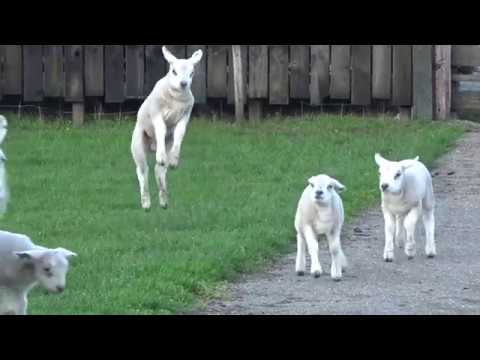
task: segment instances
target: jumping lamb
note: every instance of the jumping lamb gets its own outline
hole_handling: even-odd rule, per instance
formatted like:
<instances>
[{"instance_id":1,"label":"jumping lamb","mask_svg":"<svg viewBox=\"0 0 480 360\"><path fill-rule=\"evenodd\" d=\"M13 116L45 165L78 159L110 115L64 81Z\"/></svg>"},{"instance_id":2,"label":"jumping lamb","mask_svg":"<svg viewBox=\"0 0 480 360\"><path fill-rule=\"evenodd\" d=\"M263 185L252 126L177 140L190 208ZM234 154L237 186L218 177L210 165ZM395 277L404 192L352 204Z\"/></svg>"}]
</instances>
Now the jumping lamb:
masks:
<instances>
[{"instance_id":1,"label":"jumping lamb","mask_svg":"<svg viewBox=\"0 0 480 360\"><path fill-rule=\"evenodd\" d=\"M384 159L378 152L375 156L376 165L378 165L380 178L379 185L382 201L382 208L385 224L385 246L383 256L385 261L390 262L394 260L394 238L398 247L405 245L404 252L410 260L416 255L415 231L416 225L420 217L422 217L426 236L425 254L432 259L436 254L436 248L434 236L435 221L434 216L434 208L435 202L431 175L425 165L419 161L419 157L401 161L391 161Z\"/></svg>"},{"instance_id":2,"label":"jumping lamb","mask_svg":"<svg viewBox=\"0 0 480 360\"><path fill-rule=\"evenodd\" d=\"M306 248L307 246L311 259L311 274L315 277L319 277L322 273L322 268L320 264L319 257L318 236L324 233L328 241L329 249L331 256L331 278L337 281L342 279L342 271L347 267L347 261L341 246L340 236L344 220L344 213L343 204L341 198L337 193L344 190L345 186L335 179L323 174L312 177L308 181L308 185L304 190L302 195L299 201L295 218L295 227L297 234L297 247L296 270L297 275L304 275L306 268Z\"/></svg>"},{"instance_id":3,"label":"jumping lamb","mask_svg":"<svg viewBox=\"0 0 480 360\"><path fill-rule=\"evenodd\" d=\"M195 66L202 58L202 50L198 50L188 59L177 59L166 47L162 47L163 54L169 65L169 72L157 82L149 96L145 100L138 111L136 125L132 134L131 151L136 167L136 171L139 183L141 203L142 208L147 210L151 207L148 182L148 172L147 153L154 152L156 157L155 176L159 192L159 202L161 207L166 208L168 203L167 190L167 181L166 177L168 168L176 168L179 163L181 147L190 117L194 103L194 98L190 89L194 73Z\"/></svg>"},{"instance_id":4,"label":"jumping lamb","mask_svg":"<svg viewBox=\"0 0 480 360\"><path fill-rule=\"evenodd\" d=\"M63 248L50 249L40 246L34 244L28 236L21 234L13 233L6 231L0 231L0 315L26 315L28 302L27 297L30 290L38 284L50 292L55 293L59 293L63 292L66 286L66 277L69 266L69 258L78 254Z\"/></svg>"}]
</instances>

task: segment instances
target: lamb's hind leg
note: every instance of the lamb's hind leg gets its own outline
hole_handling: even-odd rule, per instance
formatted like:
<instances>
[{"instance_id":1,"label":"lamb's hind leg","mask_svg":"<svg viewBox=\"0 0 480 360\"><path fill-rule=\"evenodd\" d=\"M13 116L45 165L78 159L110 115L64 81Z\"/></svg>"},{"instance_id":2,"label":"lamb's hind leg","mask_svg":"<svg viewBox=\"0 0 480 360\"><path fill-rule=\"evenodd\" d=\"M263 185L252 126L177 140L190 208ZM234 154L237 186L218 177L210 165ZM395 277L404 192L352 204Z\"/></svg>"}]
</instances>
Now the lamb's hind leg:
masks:
<instances>
[{"instance_id":1,"label":"lamb's hind leg","mask_svg":"<svg viewBox=\"0 0 480 360\"><path fill-rule=\"evenodd\" d=\"M424 210L422 217L425 230L426 239L425 252L427 257L432 258L436 256L436 247L434 235L435 222L434 215L434 211L435 210L431 209L427 211Z\"/></svg>"},{"instance_id":2,"label":"lamb's hind leg","mask_svg":"<svg viewBox=\"0 0 480 360\"><path fill-rule=\"evenodd\" d=\"M141 203L142 208L146 210L150 208L151 204L148 181L148 176L149 170L147 160L147 153L146 149L147 145L145 142L142 131L138 128L135 128L132 138L131 148L132 156L136 166L136 172L139 184Z\"/></svg>"}]
</instances>

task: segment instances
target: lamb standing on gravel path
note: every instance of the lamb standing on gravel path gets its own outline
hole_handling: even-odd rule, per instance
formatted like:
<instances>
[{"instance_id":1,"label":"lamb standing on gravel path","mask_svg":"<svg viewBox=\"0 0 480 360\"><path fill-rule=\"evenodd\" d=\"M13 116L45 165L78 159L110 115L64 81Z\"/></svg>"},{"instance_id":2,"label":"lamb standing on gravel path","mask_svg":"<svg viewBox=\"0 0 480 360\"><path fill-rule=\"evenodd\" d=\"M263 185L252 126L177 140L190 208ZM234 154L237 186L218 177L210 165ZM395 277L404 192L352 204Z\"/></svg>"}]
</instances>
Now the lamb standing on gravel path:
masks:
<instances>
[{"instance_id":1,"label":"lamb standing on gravel path","mask_svg":"<svg viewBox=\"0 0 480 360\"><path fill-rule=\"evenodd\" d=\"M27 315L27 297L28 293L33 287L39 283L50 292L55 293L61 293L65 289L66 283L66 277L69 266L69 258L76 255L75 253L62 248L50 249L40 246L35 245L28 236L4 231L0 231L0 315Z\"/></svg>"},{"instance_id":2,"label":"lamb standing on gravel path","mask_svg":"<svg viewBox=\"0 0 480 360\"><path fill-rule=\"evenodd\" d=\"M344 220L344 212L342 200L337 193L345 189L345 186L336 180L326 175L320 175L309 178L308 185L303 192L298 204L295 220L295 228L297 232L297 245L296 274L303 275L306 270L306 249L307 245L311 260L311 272L316 278L322 274L322 270L319 259L318 236L322 234L326 235L332 260L331 267L331 278L338 281L342 276L342 271L347 265L347 261L341 247L340 236Z\"/></svg>"},{"instance_id":3,"label":"lamb standing on gravel path","mask_svg":"<svg viewBox=\"0 0 480 360\"><path fill-rule=\"evenodd\" d=\"M379 167L380 177L379 187L381 191L382 207L385 223L385 245L383 257L385 261L390 262L394 260L394 234L396 244L401 247L405 236L405 252L409 259L414 258L416 251L416 245L414 237L416 225L421 215L425 228L426 238L425 253L430 258L436 256L436 249L434 235L435 222L434 215L434 208L435 202L431 175L425 165L418 161L418 156L414 159L405 160L397 162L384 159L380 154L375 154L375 161Z\"/></svg>"}]
</instances>

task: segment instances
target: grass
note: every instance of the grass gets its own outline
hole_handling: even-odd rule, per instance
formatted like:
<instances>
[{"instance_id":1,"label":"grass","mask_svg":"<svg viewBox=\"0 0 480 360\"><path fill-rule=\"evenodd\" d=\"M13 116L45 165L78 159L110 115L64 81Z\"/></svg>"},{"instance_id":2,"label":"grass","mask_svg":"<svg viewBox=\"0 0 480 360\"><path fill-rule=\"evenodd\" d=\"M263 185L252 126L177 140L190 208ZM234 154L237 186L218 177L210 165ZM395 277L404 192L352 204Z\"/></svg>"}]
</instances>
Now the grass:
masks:
<instances>
[{"instance_id":1,"label":"grass","mask_svg":"<svg viewBox=\"0 0 480 360\"><path fill-rule=\"evenodd\" d=\"M297 202L309 176L324 172L337 178L348 187L343 196L347 220L361 210L378 202L377 171L373 158L376 151L388 158L399 159L418 155L429 165L463 133L462 127L436 122L396 122L389 120L329 117L307 118L240 126L197 120L192 121L186 136L179 169L168 174L170 199L169 210L160 210L152 170L151 175L152 210L146 213L140 209L137 181L129 150L133 121L119 123L104 121L77 130L60 123L43 125L30 121L10 119L9 133L3 147L8 159L7 167L12 196L10 207L2 222L2 229L28 234L36 243L53 247L62 246L80 254L73 260L65 294L47 295L37 287L29 296L29 312L33 314L171 314L189 310L200 300L214 295L224 281L233 280L238 273L258 270L278 254L293 250L295 242L293 220Z\"/></svg>"}]
</instances>

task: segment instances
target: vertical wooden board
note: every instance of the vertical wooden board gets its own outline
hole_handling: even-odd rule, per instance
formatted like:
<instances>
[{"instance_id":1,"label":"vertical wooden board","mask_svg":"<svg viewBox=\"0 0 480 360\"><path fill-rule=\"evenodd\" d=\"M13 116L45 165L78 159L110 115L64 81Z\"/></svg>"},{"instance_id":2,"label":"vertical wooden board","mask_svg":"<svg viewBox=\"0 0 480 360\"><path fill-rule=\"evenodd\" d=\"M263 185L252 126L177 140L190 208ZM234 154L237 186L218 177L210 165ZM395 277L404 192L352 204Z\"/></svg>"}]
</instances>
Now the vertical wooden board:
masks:
<instances>
[{"instance_id":1,"label":"vertical wooden board","mask_svg":"<svg viewBox=\"0 0 480 360\"><path fill-rule=\"evenodd\" d=\"M432 75L433 61L433 52L432 45L413 45L413 105L414 117L431 120L433 117L433 79Z\"/></svg>"},{"instance_id":2,"label":"vertical wooden board","mask_svg":"<svg viewBox=\"0 0 480 360\"><path fill-rule=\"evenodd\" d=\"M307 99L310 97L309 86L309 72L310 62L309 45L290 45L290 65L291 69L290 76L290 97L294 99Z\"/></svg>"},{"instance_id":3,"label":"vertical wooden board","mask_svg":"<svg viewBox=\"0 0 480 360\"><path fill-rule=\"evenodd\" d=\"M145 60L144 51L144 45L125 45L126 61L126 97L132 99L139 99L144 97L144 58Z\"/></svg>"},{"instance_id":4,"label":"vertical wooden board","mask_svg":"<svg viewBox=\"0 0 480 360\"><path fill-rule=\"evenodd\" d=\"M5 55L4 51L5 49L5 45L0 45L0 101L2 100L3 94L4 79L3 66L5 59Z\"/></svg>"},{"instance_id":5,"label":"vertical wooden board","mask_svg":"<svg viewBox=\"0 0 480 360\"><path fill-rule=\"evenodd\" d=\"M45 97L63 97L65 89L65 80L63 68L64 60L63 49L63 45L43 45L44 65L45 70L44 75L44 80L43 84Z\"/></svg>"},{"instance_id":6,"label":"vertical wooden board","mask_svg":"<svg viewBox=\"0 0 480 360\"><path fill-rule=\"evenodd\" d=\"M65 100L69 102L84 102L83 68L83 45L65 45L65 75L66 81L65 96Z\"/></svg>"},{"instance_id":7,"label":"vertical wooden board","mask_svg":"<svg viewBox=\"0 0 480 360\"><path fill-rule=\"evenodd\" d=\"M84 45L85 62L84 66L85 94L87 96L93 96L102 97L104 94L104 45Z\"/></svg>"},{"instance_id":8,"label":"vertical wooden board","mask_svg":"<svg viewBox=\"0 0 480 360\"><path fill-rule=\"evenodd\" d=\"M411 106L411 101L412 71L412 45L393 45L393 65L392 88L392 104L398 106Z\"/></svg>"},{"instance_id":9,"label":"vertical wooden board","mask_svg":"<svg viewBox=\"0 0 480 360\"><path fill-rule=\"evenodd\" d=\"M351 102L354 105L369 105L371 102L371 45L352 45L351 54L352 69Z\"/></svg>"},{"instance_id":10,"label":"vertical wooden board","mask_svg":"<svg viewBox=\"0 0 480 360\"><path fill-rule=\"evenodd\" d=\"M195 71L194 76L192 81L191 90L195 99L195 103L201 104L205 104L207 100L207 95L206 70L207 60L206 45L187 45L187 57L191 57L194 52L198 50L202 50L203 54L201 61L195 66Z\"/></svg>"},{"instance_id":11,"label":"vertical wooden board","mask_svg":"<svg viewBox=\"0 0 480 360\"><path fill-rule=\"evenodd\" d=\"M249 45L249 52L248 56L249 60L249 73L248 92L249 98L257 99L260 98L268 98L268 45Z\"/></svg>"},{"instance_id":12,"label":"vertical wooden board","mask_svg":"<svg viewBox=\"0 0 480 360\"><path fill-rule=\"evenodd\" d=\"M162 51L162 45L146 45L145 50L145 82L145 96L149 95L155 85L166 73L167 69L165 60Z\"/></svg>"},{"instance_id":13,"label":"vertical wooden board","mask_svg":"<svg viewBox=\"0 0 480 360\"><path fill-rule=\"evenodd\" d=\"M323 103L325 98L329 96L330 76L330 45L311 45L311 69L310 92L311 105L319 105Z\"/></svg>"},{"instance_id":14,"label":"vertical wooden board","mask_svg":"<svg viewBox=\"0 0 480 360\"><path fill-rule=\"evenodd\" d=\"M225 98L227 95L227 57L229 45L208 45L207 88L207 96L213 98Z\"/></svg>"},{"instance_id":15,"label":"vertical wooden board","mask_svg":"<svg viewBox=\"0 0 480 360\"><path fill-rule=\"evenodd\" d=\"M235 104L234 85L234 74L233 69L232 50L232 46L229 46L228 53L228 64L227 83L228 87L227 102L229 104ZM247 95L247 83L248 61L248 45L241 45L242 57L243 72L244 92L244 98L245 104L247 98L246 93Z\"/></svg>"},{"instance_id":16,"label":"vertical wooden board","mask_svg":"<svg viewBox=\"0 0 480 360\"><path fill-rule=\"evenodd\" d=\"M372 95L373 99L388 100L391 98L391 87L392 65L392 49L391 45L373 45L372 52Z\"/></svg>"},{"instance_id":17,"label":"vertical wooden board","mask_svg":"<svg viewBox=\"0 0 480 360\"><path fill-rule=\"evenodd\" d=\"M480 66L480 45L452 45L451 52L451 61L453 66Z\"/></svg>"},{"instance_id":18,"label":"vertical wooden board","mask_svg":"<svg viewBox=\"0 0 480 360\"><path fill-rule=\"evenodd\" d=\"M330 95L331 99L350 99L350 65L351 45L331 45L331 72Z\"/></svg>"},{"instance_id":19,"label":"vertical wooden board","mask_svg":"<svg viewBox=\"0 0 480 360\"><path fill-rule=\"evenodd\" d=\"M39 102L43 100L43 75L42 52L42 45L23 45L23 52L24 63L23 72L23 97L25 102Z\"/></svg>"},{"instance_id":20,"label":"vertical wooden board","mask_svg":"<svg viewBox=\"0 0 480 360\"><path fill-rule=\"evenodd\" d=\"M3 57L3 95L18 95L22 94L22 49L21 45L0 45L2 49Z\"/></svg>"},{"instance_id":21,"label":"vertical wooden board","mask_svg":"<svg viewBox=\"0 0 480 360\"><path fill-rule=\"evenodd\" d=\"M180 59L184 59L186 56L186 45L165 45L176 58Z\"/></svg>"},{"instance_id":22,"label":"vertical wooden board","mask_svg":"<svg viewBox=\"0 0 480 360\"><path fill-rule=\"evenodd\" d=\"M284 105L289 104L289 89L288 74L289 58L288 45L270 45L269 58L270 63L269 76L269 103L276 105Z\"/></svg>"},{"instance_id":23,"label":"vertical wooden board","mask_svg":"<svg viewBox=\"0 0 480 360\"><path fill-rule=\"evenodd\" d=\"M125 97L124 68L124 49L123 45L105 45L105 103L120 103L124 101Z\"/></svg>"}]
</instances>

